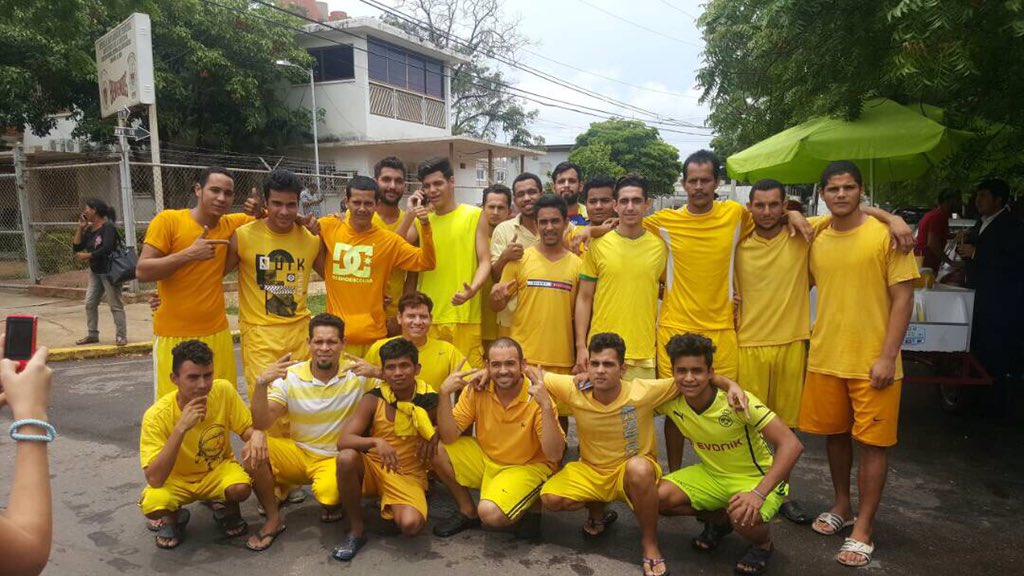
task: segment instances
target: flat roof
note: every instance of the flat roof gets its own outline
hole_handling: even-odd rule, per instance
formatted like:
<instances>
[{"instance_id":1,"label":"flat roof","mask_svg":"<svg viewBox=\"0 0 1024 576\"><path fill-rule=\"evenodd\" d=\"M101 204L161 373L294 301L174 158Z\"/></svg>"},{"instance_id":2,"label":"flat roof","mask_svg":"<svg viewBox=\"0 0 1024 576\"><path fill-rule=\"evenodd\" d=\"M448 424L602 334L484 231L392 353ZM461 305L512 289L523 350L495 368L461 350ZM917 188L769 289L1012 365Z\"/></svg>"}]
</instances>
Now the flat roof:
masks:
<instances>
[{"instance_id":1,"label":"flat roof","mask_svg":"<svg viewBox=\"0 0 1024 576\"><path fill-rule=\"evenodd\" d=\"M303 25L303 30L321 35L337 35L342 37L347 36L346 32L362 35L380 36L385 40L392 43L432 57L450 64L457 64L469 62L470 58L451 49L440 47L432 43L420 39L400 29L373 17L355 17L336 21Z\"/></svg>"},{"instance_id":2,"label":"flat roof","mask_svg":"<svg viewBox=\"0 0 1024 576\"><path fill-rule=\"evenodd\" d=\"M438 146L452 145L456 154L463 157L486 158L489 149L497 157L540 156L546 155L544 150L504 144L467 136L457 135L437 137L365 141L359 140L331 142L321 142L319 146L321 150L342 148L359 149L390 149L396 156L409 155L432 155L447 154L447 149L442 152L437 151Z\"/></svg>"}]
</instances>

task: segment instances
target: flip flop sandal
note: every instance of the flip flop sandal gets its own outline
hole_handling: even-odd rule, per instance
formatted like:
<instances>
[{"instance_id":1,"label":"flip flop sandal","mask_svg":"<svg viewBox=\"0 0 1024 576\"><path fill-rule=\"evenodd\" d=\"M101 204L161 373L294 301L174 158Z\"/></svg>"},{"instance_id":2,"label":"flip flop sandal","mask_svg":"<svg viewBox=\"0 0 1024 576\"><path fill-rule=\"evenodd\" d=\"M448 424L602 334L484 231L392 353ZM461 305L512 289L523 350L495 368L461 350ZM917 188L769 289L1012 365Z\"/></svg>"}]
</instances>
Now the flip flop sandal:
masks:
<instances>
[{"instance_id":1,"label":"flip flop sandal","mask_svg":"<svg viewBox=\"0 0 1024 576\"><path fill-rule=\"evenodd\" d=\"M766 571L768 559L772 556L774 549L773 545L768 550L755 546L750 546L742 557L738 560L734 570L735 574L743 576L752 575L761 575ZM751 568L751 570L742 569L741 565Z\"/></svg>"},{"instance_id":2,"label":"flip flop sandal","mask_svg":"<svg viewBox=\"0 0 1024 576\"><path fill-rule=\"evenodd\" d=\"M245 534L248 530L248 523L242 518L241 514L227 514L222 510L218 510L214 512L214 519L217 524L226 537L231 538Z\"/></svg>"},{"instance_id":3,"label":"flip flop sandal","mask_svg":"<svg viewBox=\"0 0 1024 576\"><path fill-rule=\"evenodd\" d=\"M837 562L845 566L854 567L864 567L871 563L873 552L876 547L872 544L864 543L847 537L836 556ZM852 561L841 559L840 554L846 552L855 554L859 556L859 560Z\"/></svg>"},{"instance_id":4,"label":"flip flop sandal","mask_svg":"<svg viewBox=\"0 0 1024 576\"><path fill-rule=\"evenodd\" d=\"M320 523L335 523L341 521L344 516L344 510L340 506L335 509L322 509L320 517Z\"/></svg>"},{"instance_id":5,"label":"flip flop sandal","mask_svg":"<svg viewBox=\"0 0 1024 576\"><path fill-rule=\"evenodd\" d=\"M617 520L618 516L616 511L612 510L606 512L600 520L594 521L589 515L581 529L584 537L591 539L599 538L605 534L610 526ZM593 533L587 530L588 526L593 529L600 528L599 532Z\"/></svg>"},{"instance_id":6,"label":"flip flop sandal","mask_svg":"<svg viewBox=\"0 0 1024 576\"><path fill-rule=\"evenodd\" d=\"M642 564L642 568L644 576L669 576L670 572L665 562L665 558L643 558ZM659 574L653 570L659 565L665 565L665 571Z\"/></svg>"},{"instance_id":7,"label":"flip flop sandal","mask_svg":"<svg viewBox=\"0 0 1024 576\"><path fill-rule=\"evenodd\" d=\"M156 532L160 530L162 524L160 520L158 519L155 520L146 518L146 527L148 531Z\"/></svg>"},{"instance_id":8,"label":"flip flop sandal","mask_svg":"<svg viewBox=\"0 0 1024 576\"><path fill-rule=\"evenodd\" d=\"M803 509L799 502L792 500L782 504L779 509L779 513L788 520L799 525L806 525L811 524L813 520Z\"/></svg>"},{"instance_id":9,"label":"flip flop sandal","mask_svg":"<svg viewBox=\"0 0 1024 576\"><path fill-rule=\"evenodd\" d=\"M286 530L286 525L282 524L277 530L271 533L265 533L261 530L257 532L256 536L261 544L260 546L253 546L250 540L246 542L246 548L255 552L261 552L266 550L272 546L278 536L279 536ZM266 538L270 538L270 542L263 546L262 543Z\"/></svg>"},{"instance_id":10,"label":"flip flop sandal","mask_svg":"<svg viewBox=\"0 0 1024 576\"><path fill-rule=\"evenodd\" d=\"M733 532L733 527L729 524L715 525L709 522L703 521L704 527L701 534L691 540L691 544L694 549L703 552L710 552L717 548L724 537Z\"/></svg>"},{"instance_id":11,"label":"flip flop sandal","mask_svg":"<svg viewBox=\"0 0 1024 576\"><path fill-rule=\"evenodd\" d=\"M184 541L185 529L190 519L190 512L186 509L179 509L177 522L172 524L166 523L161 523L161 527L157 532L155 538L156 546L161 549L169 550L177 547ZM159 543L161 538L166 539L172 539L176 542L172 545L164 544Z\"/></svg>"},{"instance_id":12,"label":"flip flop sandal","mask_svg":"<svg viewBox=\"0 0 1024 576\"><path fill-rule=\"evenodd\" d=\"M844 529L853 525L856 519L847 520L836 514L829 512L822 512L816 519L812 525L812 529L817 533L828 536L835 535ZM819 529L818 523L827 525L829 529Z\"/></svg>"}]
</instances>

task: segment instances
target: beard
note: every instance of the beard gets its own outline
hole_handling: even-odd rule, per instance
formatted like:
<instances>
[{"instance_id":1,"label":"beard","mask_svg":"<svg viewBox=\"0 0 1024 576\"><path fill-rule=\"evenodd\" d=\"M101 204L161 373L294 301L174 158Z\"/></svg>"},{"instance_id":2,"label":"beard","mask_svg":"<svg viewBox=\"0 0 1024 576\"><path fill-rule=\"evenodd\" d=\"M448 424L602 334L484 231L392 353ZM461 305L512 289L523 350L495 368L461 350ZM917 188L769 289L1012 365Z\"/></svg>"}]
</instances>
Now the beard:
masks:
<instances>
[{"instance_id":1,"label":"beard","mask_svg":"<svg viewBox=\"0 0 1024 576\"><path fill-rule=\"evenodd\" d=\"M330 370L335 367L334 361L322 362L317 361L316 364L318 370L323 370L325 371Z\"/></svg>"}]
</instances>

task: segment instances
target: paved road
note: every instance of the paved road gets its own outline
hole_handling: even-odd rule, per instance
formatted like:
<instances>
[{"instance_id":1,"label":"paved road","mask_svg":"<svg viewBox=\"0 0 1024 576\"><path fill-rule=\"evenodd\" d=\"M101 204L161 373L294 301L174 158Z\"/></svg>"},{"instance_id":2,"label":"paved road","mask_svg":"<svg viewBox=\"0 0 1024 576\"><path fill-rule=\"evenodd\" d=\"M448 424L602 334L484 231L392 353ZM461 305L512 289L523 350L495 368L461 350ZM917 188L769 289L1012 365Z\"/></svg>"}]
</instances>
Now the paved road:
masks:
<instances>
[{"instance_id":1,"label":"paved road","mask_svg":"<svg viewBox=\"0 0 1024 576\"><path fill-rule=\"evenodd\" d=\"M471 531L443 541L426 534L410 540L387 535L384 523L371 523L371 542L350 566L328 559L328 550L341 538L346 523L322 526L317 521L318 507L310 502L287 510L288 530L270 551L259 555L245 550L242 539L228 540L219 537L207 511L196 505L186 542L175 551L156 550L135 504L144 480L138 465L139 422L151 392L151 358L140 357L57 364L51 418L61 434L51 451L54 493L55 541L47 575L173 574L379 574L381 568L416 572L424 576L500 573L504 576L562 574L585 576L637 573L640 559L639 532L627 509L619 508L621 519L602 542L583 542L578 529L583 513L544 516L544 545L529 545L514 541L510 534ZM1024 562L1023 504L1024 472L1021 424L951 418L939 412L932 389L906 387L899 448L894 449L888 487L876 533L878 550L869 574L929 574L940 575L1021 573L1012 567ZM831 559L840 542L778 520L773 526L777 550L770 569L773 574L851 575ZM728 574L746 545L733 535L713 554L697 554L687 543L700 530L693 519L667 519L659 524L663 549L675 574ZM812 510L818 511L830 500L830 487L821 439L804 438L808 448L793 478L794 493ZM0 438L0 486L9 487L13 464L13 442ZM431 524L453 511L447 495L439 488L431 498ZM260 523L252 500L242 508L252 525ZM10 415L5 412L0 424L5 431Z\"/></svg>"}]
</instances>

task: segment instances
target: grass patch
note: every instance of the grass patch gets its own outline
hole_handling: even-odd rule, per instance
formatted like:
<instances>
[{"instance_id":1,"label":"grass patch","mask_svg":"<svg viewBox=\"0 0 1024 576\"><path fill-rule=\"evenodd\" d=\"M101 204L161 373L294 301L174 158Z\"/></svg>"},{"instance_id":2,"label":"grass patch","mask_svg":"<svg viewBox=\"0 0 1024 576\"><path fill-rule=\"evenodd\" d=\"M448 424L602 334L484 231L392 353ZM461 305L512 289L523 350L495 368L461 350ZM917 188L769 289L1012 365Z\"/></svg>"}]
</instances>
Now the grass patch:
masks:
<instances>
[{"instance_id":1,"label":"grass patch","mask_svg":"<svg viewBox=\"0 0 1024 576\"><path fill-rule=\"evenodd\" d=\"M317 294L307 296L307 307L313 316L326 311L326 294ZM237 306L229 306L225 309L227 314L237 316L239 311Z\"/></svg>"}]
</instances>

